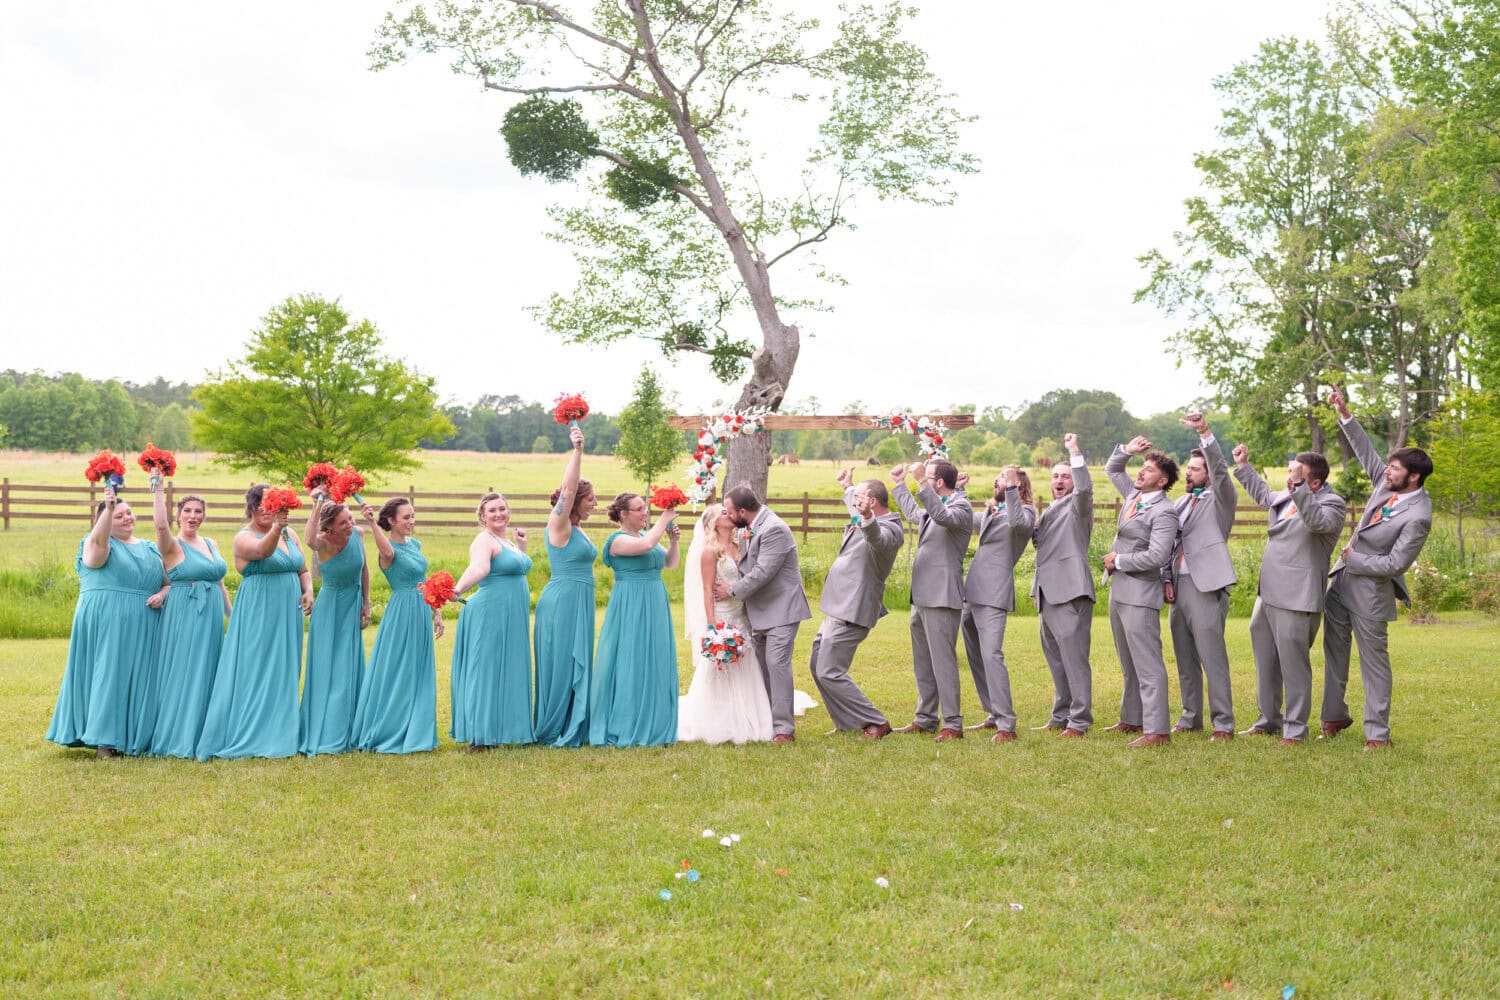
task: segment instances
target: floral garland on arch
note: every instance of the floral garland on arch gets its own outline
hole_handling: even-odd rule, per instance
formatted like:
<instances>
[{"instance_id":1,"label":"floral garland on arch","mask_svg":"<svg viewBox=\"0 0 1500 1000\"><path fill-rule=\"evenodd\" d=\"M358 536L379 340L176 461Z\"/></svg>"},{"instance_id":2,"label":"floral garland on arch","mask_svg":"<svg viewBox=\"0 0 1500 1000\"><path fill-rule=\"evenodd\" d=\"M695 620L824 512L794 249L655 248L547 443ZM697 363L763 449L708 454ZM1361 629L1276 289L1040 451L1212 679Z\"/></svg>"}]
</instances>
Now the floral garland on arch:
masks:
<instances>
[{"instance_id":1,"label":"floral garland on arch","mask_svg":"<svg viewBox=\"0 0 1500 1000\"><path fill-rule=\"evenodd\" d=\"M762 408L741 412L730 412L709 421L700 432L693 454L693 465L686 471L690 482L686 497L695 509L712 496L717 486L718 471L726 464L723 457L726 444L731 438L757 433L764 430L764 418L767 411Z\"/></svg>"},{"instance_id":2,"label":"floral garland on arch","mask_svg":"<svg viewBox=\"0 0 1500 1000\"><path fill-rule=\"evenodd\" d=\"M893 434L906 433L918 435L920 439L918 445L921 453L930 459L948 459L949 453L944 439L949 428L940 421L935 421L928 417L915 418L908 414L897 413L887 417L883 416L874 418L874 422L878 428L890 428Z\"/></svg>"}]
</instances>

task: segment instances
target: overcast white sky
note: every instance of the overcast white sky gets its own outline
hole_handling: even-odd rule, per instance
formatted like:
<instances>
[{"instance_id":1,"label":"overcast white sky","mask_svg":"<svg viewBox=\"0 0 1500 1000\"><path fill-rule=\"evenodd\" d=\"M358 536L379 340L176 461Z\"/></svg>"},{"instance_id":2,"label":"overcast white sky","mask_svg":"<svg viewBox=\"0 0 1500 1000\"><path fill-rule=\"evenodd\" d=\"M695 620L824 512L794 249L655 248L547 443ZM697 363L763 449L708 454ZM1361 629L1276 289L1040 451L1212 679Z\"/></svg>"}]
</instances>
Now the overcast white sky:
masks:
<instances>
[{"instance_id":1,"label":"overcast white sky","mask_svg":"<svg viewBox=\"0 0 1500 1000\"><path fill-rule=\"evenodd\" d=\"M442 396L467 402L488 391L544 400L577 387L610 412L625 402L638 364L661 355L644 343L591 352L565 347L541 330L522 308L572 284L571 259L542 237L554 188L516 175L496 130L509 101L449 72L442 57L417 58L405 67L373 74L365 54L385 3L335 0L247 4L11 0L0 31L0 368L78 370L90 376L194 381L235 355L268 307L297 291L340 297L353 315L374 320L392 350L436 377ZM1320 37L1325 7L1317 0L1022 5L926 0L916 34L965 112L979 115L967 145L984 160L982 173L962 181L957 204L940 210L869 202L860 208L858 232L838 234L824 257L850 284L828 296L836 311L810 315L790 399L817 396L821 413L858 398L877 411L900 405L933 412L956 402L1015 405L1059 386L1114 389L1140 416L1188 402L1206 388L1162 350L1173 323L1130 297L1142 280L1135 256L1168 240L1196 183L1191 155L1212 145L1218 112L1210 82L1272 36ZM687 412L727 395L692 358L663 371Z\"/></svg>"}]
</instances>

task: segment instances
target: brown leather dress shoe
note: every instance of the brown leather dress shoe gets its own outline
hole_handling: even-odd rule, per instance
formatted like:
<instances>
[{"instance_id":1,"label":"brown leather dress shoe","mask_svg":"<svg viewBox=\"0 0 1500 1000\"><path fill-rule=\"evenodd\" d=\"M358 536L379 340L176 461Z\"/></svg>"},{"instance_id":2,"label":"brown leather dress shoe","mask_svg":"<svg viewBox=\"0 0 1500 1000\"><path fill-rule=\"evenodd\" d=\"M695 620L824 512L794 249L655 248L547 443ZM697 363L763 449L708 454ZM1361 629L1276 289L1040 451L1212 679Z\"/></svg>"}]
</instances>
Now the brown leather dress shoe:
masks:
<instances>
[{"instance_id":1,"label":"brown leather dress shoe","mask_svg":"<svg viewBox=\"0 0 1500 1000\"><path fill-rule=\"evenodd\" d=\"M892 728L888 722L876 724L870 724L864 727L860 737L864 739L878 740L883 738L892 732Z\"/></svg>"},{"instance_id":2,"label":"brown leather dress shoe","mask_svg":"<svg viewBox=\"0 0 1500 1000\"><path fill-rule=\"evenodd\" d=\"M1365 750L1373 750L1393 747L1393 742L1389 740L1366 740L1365 745Z\"/></svg>"},{"instance_id":3,"label":"brown leather dress shoe","mask_svg":"<svg viewBox=\"0 0 1500 1000\"><path fill-rule=\"evenodd\" d=\"M978 724L971 725L964 727L966 731L993 730L997 730L997 723L992 719L986 719Z\"/></svg>"},{"instance_id":4,"label":"brown leather dress shoe","mask_svg":"<svg viewBox=\"0 0 1500 1000\"><path fill-rule=\"evenodd\" d=\"M1233 739L1236 734L1232 731L1224 731L1216 730L1211 734L1210 741L1229 741Z\"/></svg>"},{"instance_id":5,"label":"brown leather dress shoe","mask_svg":"<svg viewBox=\"0 0 1500 1000\"><path fill-rule=\"evenodd\" d=\"M779 733L774 735L771 741L774 744L789 744L794 742L795 738L794 734L788 733Z\"/></svg>"},{"instance_id":6,"label":"brown leather dress shoe","mask_svg":"<svg viewBox=\"0 0 1500 1000\"><path fill-rule=\"evenodd\" d=\"M1086 731L1068 727L1063 730L1061 734L1061 738L1073 739L1082 738L1086 735Z\"/></svg>"},{"instance_id":7,"label":"brown leather dress shoe","mask_svg":"<svg viewBox=\"0 0 1500 1000\"><path fill-rule=\"evenodd\" d=\"M935 742L942 742L959 739L963 739L963 730L950 728L945 727L939 731L935 738Z\"/></svg>"},{"instance_id":8,"label":"brown leather dress shoe","mask_svg":"<svg viewBox=\"0 0 1500 1000\"><path fill-rule=\"evenodd\" d=\"M936 730L920 727L914 722L907 725L893 729L892 732L899 734L908 734L919 733L932 734Z\"/></svg>"},{"instance_id":9,"label":"brown leather dress shoe","mask_svg":"<svg viewBox=\"0 0 1500 1000\"><path fill-rule=\"evenodd\" d=\"M1326 721L1321 722L1320 727L1320 738L1331 738L1344 729L1352 726L1352 719L1345 719L1330 722Z\"/></svg>"},{"instance_id":10,"label":"brown leather dress shoe","mask_svg":"<svg viewBox=\"0 0 1500 1000\"><path fill-rule=\"evenodd\" d=\"M1106 732L1135 733L1142 733L1144 728L1140 725L1133 725L1120 722L1105 729Z\"/></svg>"},{"instance_id":11,"label":"brown leather dress shoe","mask_svg":"<svg viewBox=\"0 0 1500 1000\"><path fill-rule=\"evenodd\" d=\"M1288 737L1281 739L1280 744L1282 746L1289 746L1293 747L1300 746L1304 740L1301 739Z\"/></svg>"},{"instance_id":12,"label":"brown leather dress shoe","mask_svg":"<svg viewBox=\"0 0 1500 1000\"><path fill-rule=\"evenodd\" d=\"M991 738L992 743L1003 743L1012 742L1017 739L1016 733L1012 731L997 730Z\"/></svg>"},{"instance_id":13,"label":"brown leather dress shoe","mask_svg":"<svg viewBox=\"0 0 1500 1000\"><path fill-rule=\"evenodd\" d=\"M1132 748L1142 748L1158 746L1169 744L1171 739L1170 735L1166 734L1145 734L1127 745Z\"/></svg>"}]
</instances>

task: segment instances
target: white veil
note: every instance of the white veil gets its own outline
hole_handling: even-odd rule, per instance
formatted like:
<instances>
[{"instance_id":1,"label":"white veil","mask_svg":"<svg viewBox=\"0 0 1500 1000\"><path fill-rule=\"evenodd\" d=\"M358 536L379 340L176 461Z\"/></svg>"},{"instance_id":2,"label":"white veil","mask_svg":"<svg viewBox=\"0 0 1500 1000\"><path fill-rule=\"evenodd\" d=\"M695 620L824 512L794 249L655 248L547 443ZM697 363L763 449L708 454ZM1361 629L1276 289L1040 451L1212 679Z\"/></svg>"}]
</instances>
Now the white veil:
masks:
<instances>
[{"instance_id":1,"label":"white veil","mask_svg":"<svg viewBox=\"0 0 1500 1000\"><path fill-rule=\"evenodd\" d=\"M696 659L697 644L707 627L703 599L703 585L701 565L701 556L713 529L711 521L704 525L711 511L716 514L718 505L710 504L695 523L692 541L687 552L684 570L684 607L685 637L693 644L691 648Z\"/></svg>"}]
</instances>

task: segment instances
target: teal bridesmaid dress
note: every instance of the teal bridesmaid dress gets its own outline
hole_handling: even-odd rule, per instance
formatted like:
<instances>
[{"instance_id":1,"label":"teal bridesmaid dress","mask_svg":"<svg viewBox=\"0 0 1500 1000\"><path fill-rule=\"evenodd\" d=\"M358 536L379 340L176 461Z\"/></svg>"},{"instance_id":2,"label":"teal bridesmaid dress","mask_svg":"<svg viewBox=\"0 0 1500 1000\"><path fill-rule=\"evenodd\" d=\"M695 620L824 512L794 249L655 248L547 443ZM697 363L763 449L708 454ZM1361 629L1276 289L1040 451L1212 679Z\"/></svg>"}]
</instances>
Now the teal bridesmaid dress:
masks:
<instances>
[{"instance_id":1,"label":"teal bridesmaid dress","mask_svg":"<svg viewBox=\"0 0 1500 1000\"><path fill-rule=\"evenodd\" d=\"M461 611L456 630L451 672L452 722L451 736L457 741L479 746L533 743L531 674L532 670L528 617L530 605L527 578L533 560L507 544L492 558L489 574L479 582L478 589Z\"/></svg>"},{"instance_id":2,"label":"teal bridesmaid dress","mask_svg":"<svg viewBox=\"0 0 1500 1000\"><path fill-rule=\"evenodd\" d=\"M151 756L193 758L201 735L224 636L224 616L220 583L227 572L227 564L211 540L204 538L211 554L207 556L191 546L181 545L185 558L167 573L171 586L163 611L158 676L158 705L155 729L149 752Z\"/></svg>"},{"instance_id":3,"label":"teal bridesmaid dress","mask_svg":"<svg viewBox=\"0 0 1500 1000\"><path fill-rule=\"evenodd\" d=\"M343 753L352 747L354 719L366 662L360 621L363 598L361 580L366 558L361 536L355 530L337 555L319 563L322 581L309 621L306 664L301 697L299 752L308 755Z\"/></svg>"},{"instance_id":4,"label":"teal bridesmaid dress","mask_svg":"<svg viewBox=\"0 0 1500 1000\"><path fill-rule=\"evenodd\" d=\"M589 742L596 746L637 746L674 744L677 735L678 681L675 636L667 591L661 576L667 553L660 545L640 556L620 557L609 553L614 539L624 533L616 531L604 543L603 562L614 570L614 581L598 643L589 714Z\"/></svg>"},{"instance_id":5,"label":"teal bridesmaid dress","mask_svg":"<svg viewBox=\"0 0 1500 1000\"><path fill-rule=\"evenodd\" d=\"M148 607L145 600L160 589L164 578L162 561L156 545L148 541L124 542L110 537L108 558L103 566L94 570L83 563L83 541L75 557L75 568L80 578L80 593L72 624L65 672L46 738L65 747L96 747L137 753L149 745L155 710L154 692L161 611Z\"/></svg>"},{"instance_id":6,"label":"teal bridesmaid dress","mask_svg":"<svg viewBox=\"0 0 1500 1000\"><path fill-rule=\"evenodd\" d=\"M303 554L293 535L285 533L286 550L279 545L267 558L246 563L224 640L197 752L198 759L259 757L274 758L289 757L297 753L299 737L298 694L304 631L298 574L304 565Z\"/></svg>"},{"instance_id":7,"label":"teal bridesmaid dress","mask_svg":"<svg viewBox=\"0 0 1500 1000\"><path fill-rule=\"evenodd\" d=\"M538 743L577 748L586 740L595 631L595 585L593 566L598 550L578 526L573 526L567 544L560 548L546 540L552 576L539 597L535 613L534 634L536 674L535 739Z\"/></svg>"},{"instance_id":8,"label":"teal bridesmaid dress","mask_svg":"<svg viewBox=\"0 0 1500 1000\"><path fill-rule=\"evenodd\" d=\"M394 557L390 567L382 569L392 592L381 618L368 669L360 690L354 725L354 745L356 749L385 753L407 753L429 751L437 747L435 656L432 613L418 589L429 567L419 541L413 538L393 546Z\"/></svg>"}]
</instances>

